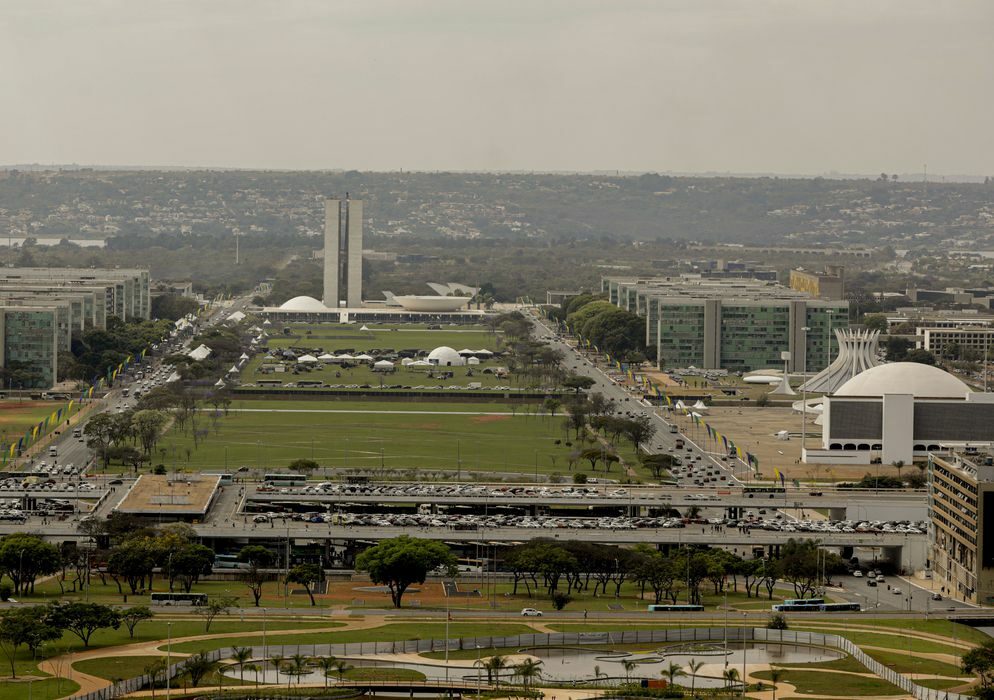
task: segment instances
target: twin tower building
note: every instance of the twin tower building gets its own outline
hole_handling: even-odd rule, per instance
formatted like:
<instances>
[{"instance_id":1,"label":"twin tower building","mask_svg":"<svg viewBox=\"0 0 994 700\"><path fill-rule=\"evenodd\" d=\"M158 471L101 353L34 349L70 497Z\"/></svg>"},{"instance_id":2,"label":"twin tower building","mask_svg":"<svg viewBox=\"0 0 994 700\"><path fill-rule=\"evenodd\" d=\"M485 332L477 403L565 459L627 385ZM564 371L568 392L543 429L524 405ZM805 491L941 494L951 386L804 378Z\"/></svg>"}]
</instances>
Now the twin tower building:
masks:
<instances>
[{"instance_id":1,"label":"twin tower building","mask_svg":"<svg viewBox=\"0 0 994 700\"><path fill-rule=\"evenodd\" d=\"M323 305L332 309L341 307L343 303L347 308L358 308L362 306L362 254L363 200L350 200L347 194L345 200L331 199L325 201L324 264L323 283Z\"/></svg>"}]
</instances>

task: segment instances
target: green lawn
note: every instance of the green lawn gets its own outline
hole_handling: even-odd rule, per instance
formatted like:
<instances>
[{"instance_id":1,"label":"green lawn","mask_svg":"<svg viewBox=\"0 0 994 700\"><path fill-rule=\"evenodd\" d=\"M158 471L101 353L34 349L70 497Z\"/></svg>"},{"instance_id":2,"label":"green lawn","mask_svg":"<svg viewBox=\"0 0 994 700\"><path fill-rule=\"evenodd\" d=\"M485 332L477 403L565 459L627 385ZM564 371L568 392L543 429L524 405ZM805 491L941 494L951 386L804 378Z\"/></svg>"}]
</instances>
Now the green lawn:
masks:
<instances>
[{"instance_id":1,"label":"green lawn","mask_svg":"<svg viewBox=\"0 0 994 700\"><path fill-rule=\"evenodd\" d=\"M944 690L953 688L964 685L974 679L971 678L955 679L937 678L928 678L924 679L916 679L915 681L918 685L939 690Z\"/></svg>"},{"instance_id":2,"label":"green lawn","mask_svg":"<svg viewBox=\"0 0 994 700\"><path fill-rule=\"evenodd\" d=\"M0 442L9 445L12 439L15 444L19 438L23 437L27 430L51 415L53 411L66 406L69 401L37 401L3 400L0 404ZM77 406L73 406L73 416L77 411Z\"/></svg>"},{"instance_id":3,"label":"green lawn","mask_svg":"<svg viewBox=\"0 0 994 700\"><path fill-rule=\"evenodd\" d=\"M395 641L423 639L441 639L445 637L446 623L431 622L427 623L393 623L374 628L323 633L269 634L266 639L267 645L324 644ZM531 633L535 630L527 625L515 624L457 623L449 623L449 635L451 639L481 636L503 636ZM238 637L226 637L212 640L196 641L172 645L173 650L182 653L195 653L202 650L210 650L245 644L245 639ZM260 637L252 639L253 645L262 645Z\"/></svg>"},{"instance_id":4,"label":"green lawn","mask_svg":"<svg viewBox=\"0 0 994 700\"><path fill-rule=\"evenodd\" d=\"M827 673L819 671L805 671L786 668L780 682L788 682L795 686L798 694L806 695L855 696L904 696L904 691L888 682L876 677L868 677L837 673ZM769 681L769 670L751 673L752 676Z\"/></svg>"},{"instance_id":5,"label":"green lawn","mask_svg":"<svg viewBox=\"0 0 994 700\"><path fill-rule=\"evenodd\" d=\"M361 324L293 324L286 327L291 333L277 334L272 331L267 343L269 348L303 348L316 356L325 352L333 354L359 354L370 351L430 350L440 346L448 346L458 351L465 348L474 350L485 349L496 351L501 348L503 337L501 333L492 333L481 326L445 326L437 330L429 330L422 325L367 325L370 330L361 332Z\"/></svg>"},{"instance_id":6,"label":"green lawn","mask_svg":"<svg viewBox=\"0 0 994 700\"><path fill-rule=\"evenodd\" d=\"M907 652L893 651L865 650L868 655L883 664L902 674L924 674L931 675L956 676L962 675L962 670L957 666L928 658L914 655L908 655Z\"/></svg>"},{"instance_id":7,"label":"green lawn","mask_svg":"<svg viewBox=\"0 0 994 700\"><path fill-rule=\"evenodd\" d=\"M40 680L36 680L30 683L30 693L32 700L52 700L72 694L79 690L79 684L63 678L47 678ZM7 681L0 681L0 700L25 700L29 693L29 683L25 681Z\"/></svg>"},{"instance_id":8,"label":"green lawn","mask_svg":"<svg viewBox=\"0 0 994 700\"><path fill-rule=\"evenodd\" d=\"M809 628L798 626L791 629L808 630L813 632L837 634L844 636L854 643L861 647L881 647L907 653L909 646L912 652L935 653L943 653L957 655L961 655L963 650L939 642L906 636L895 630L893 634L880 634L858 630L847 630L841 631L820 629L813 627Z\"/></svg>"},{"instance_id":9,"label":"green lawn","mask_svg":"<svg viewBox=\"0 0 994 700\"><path fill-rule=\"evenodd\" d=\"M894 628L901 630L910 630L946 636L959 641L980 644L990 639L990 636L981 631L963 624L947 620L897 619L875 619L871 621L874 626Z\"/></svg>"},{"instance_id":10,"label":"green lawn","mask_svg":"<svg viewBox=\"0 0 994 700\"><path fill-rule=\"evenodd\" d=\"M571 448L565 445L564 418L529 414L523 406L500 403L475 404L434 402L430 403L339 401L304 402L236 401L231 409L254 409L244 412L235 410L217 419L216 431L207 415L199 417L198 428L210 428L208 435L196 447L191 435L175 426L159 443L153 460L180 469L234 469L244 465L277 471L296 458L313 459L323 466L351 468L436 469L462 473L499 471L533 473L537 465L539 473L568 473ZM292 412L301 404L306 412ZM589 463L582 462L583 471L589 471ZM619 477L617 466L612 473Z\"/></svg>"},{"instance_id":11,"label":"green lawn","mask_svg":"<svg viewBox=\"0 0 994 700\"><path fill-rule=\"evenodd\" d=\"M117 657L107 657L81 660L73 664L73 668L78 671L109 680L114 681L136 677L146 673L145 669L154 663L166 660L161 656L121 656Z\"/></svg>"},{"instance_id":12,"label":"green lawn","mask_svg":"<svg viewBox=\"0 0 994 700\"><path fill-rule=\"evenodd\" d=\"M426 676L422 673L413 669L384 667L358 667L345 672L344 677L347 680L353 680L357 681L368 680L391 681L420 681L425 680Z\"/></svg>"}]
</instances>

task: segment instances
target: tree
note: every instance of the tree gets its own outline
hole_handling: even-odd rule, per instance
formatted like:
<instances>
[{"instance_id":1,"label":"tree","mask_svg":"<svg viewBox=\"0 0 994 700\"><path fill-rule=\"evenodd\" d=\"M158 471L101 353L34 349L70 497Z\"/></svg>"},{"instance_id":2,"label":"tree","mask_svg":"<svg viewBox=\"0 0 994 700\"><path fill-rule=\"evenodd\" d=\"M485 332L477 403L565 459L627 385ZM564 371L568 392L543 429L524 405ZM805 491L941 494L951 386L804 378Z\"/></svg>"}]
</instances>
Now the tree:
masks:
<instances>
[{"instance_id":1,"label":"tree","mask_svg":"<svg viewBox=\"0 0 994 700\"><path fill-rule=\"evenodd\" d=\"M557 412L562 405L561 401L555 398L551 398L544 399L543 406L547 412L548 411L553 419L555 418Z\"/></svg>"},{"instance_id":2,"label":"tree","mask_svg":"<svg viewBox=\"0 0 994 700\"><path fill-rule=\"evenodd\" d=\"M786 618L782 613L777 613L770 616L767 625L767 629L776 630L784 630L788 629L788 623Z\"/></svg>"},{"instance_id":3,"label":"tree","mask_svg":"<svg viewBox=\"0 0 994 700\"><path fill-rule=\"evenodd\" d=\"M656 454L643 456L641 460L644 466L648 468L655 479L660 479L674 464L674 457L669 454Z\"/></svg>"},{"instance_id":4,"label":"tree","mask_svg":"<svg viewBox=\"0 0 994 700\"><path fill-rule=\"evenodd\" d=\"M212 574L215 551L201 544L189 544L172 555L171 560L169 575L178 578L182 584L185 592L191 592L193 585L198 582L201 576Z\"/></svg>"},{"instance_id":5,"label":"tree","mask_svg":"<svg viewBox=\"0 0 994 700\"><path fill-rule=\"evenodd\" d=\"M919 363L933 366L937 364L934 354L927 350L923 349L915 349L909 351L906 357L906 361Z\"/></svg>"},{"instance_id":6,"label":"tree","mask_svg":"<svg viewBox=\"0 0 994 700\"><path fill-rule=\"evenodd\" d=\"M685 671L683 671L682 665L671 661L667 667L662 672L668 679L669 685L673 686L677 677L681 677L686 675Z\"/></svg>"},{"instance_id":7,"label":"tree","mask_svg":"<svg viewBox=\"0 0 994 700\"><path fill-rule=\"evenodd\" d=\"M414 538L405 535L395 538L384 540L362 552L356 559L355 565L357 570L367 572L373 584L384 584L388 586L394 606L400 608L404 592L413 583L423 584L429 571L441 568L453 575L456 563L456 559L447 546L439 542Z\"/></svg>"},{"instance_id":8,"label":"tree","mask_svg":"<svg viewBox=\"0 0 994 700\"><path fill-rule=\"evenodd\" d=\"M168 420L168 414L160 410L145 409L135 412L132 417L132 430L141 445L145 456L149 458Z\"/></svg>"},{"instance_id":9,"label":"tree","mask_svg":"<svg viewBox=\"0 0 994 700\"><path fill-rule=\"evenodd\" d=\"M144 590L146 581L150 587L154 569L156 564L154 553L151 546L151 538L145 537L138 537L126 541L112 548L107 563L107 571L117 582L120 591L120 579L124 579L128 584L132 594L136 594L140 587Z\"/></svg>"},{"instance_id":10,"label":"tree","mask_svg":"<svg viewBox=\"0 0 994 700\"><path fill-rule=\"evenodd\" d=\"M252 657L252 647L231 647L231 658L239 666L240 682L244 684L244 666Z\"/></svg>"},{"instance_id":11,"label":"tree","mask_svg":"<svg viewBox=\"0 0 994 700\"><path fill-rule=\"evenodd\" d=\"M286 672L288 676L288 691L289 689L291 680L295 677L299 680L299 678L307 673L307 664L308 660L306 656L298 653L291 656Z\"/></svg>"},{"instance_id":12,"label":"tree","mask_svg":"<svg viewBox=\"0 0 994 700\"><path fill-rule=\"evenodd\" d=\"M324 657L319 657L315 660L315 664L322 672L325 688L328 688L328 679L335 669L337 659L333 656L326 656Z\"/></svg>"},{"instance_id":13,"label":"tree","mask_svg":"<svg viewBox=\"0 0 994 700\"><path fill-rule=\"evenodd\" d=\"M205 633L209 633L210 627L215 618L222 614L226 615L230 613L230 609L237 605L238 601L237 597L231 596L218 596L211 599L204 605L197 608L196 614L205 619Z\"/></svg>"},{"instance_id":14,"label":"tree","mask_svg":"<svg viewBox=\"0 0 994 700\"><path fill-rule=\"evenodd\" d=\"M782 680L785 673L783 669L772 666L770 666L769 674L771 682L773 686L772 691L772 700L776 700L777 684L780 680Z\"/></svg>"},{"instance_id":15,"label":"tree","mask_svg":"<svg viewBox=\"0 0 994 700\"><path fill-rule=\"evenodd\" d=\"M488 683L492 683L499 688L500 682L500 673L508 667L508 663L507 658L501 655L495 655L485 662L483 667L487 674Z\"/></svg>"},{"instance_id":16,"label":"tree","mask_svg":"<svg viewBox=\"0 0 994 700\"><path fill-rule=\"evenodd\" d=\"M633 447L637 452L642 443L650 441L656 432L656 426L648 416L642 415L626 422L624 433L628 439L632 442Z\"/></svg>"},{"instance_id":17,"label":"tree","mask_svg":"<svg viewBox=\"0 0 994 700\"><path fill-rule=\"evenodd\" d=\"M202 679L213 667L213 663L209 658L205 651L201 651L189 657L188 657L184 664L183 668L185 672L189 677L192 686L197 687Z\"/></svg>"},{"instance_id":18,"label":"tree","mask_svg":"<svg viewBox=\"0 0 994 700\"><path fill-rule=\"evenodd\" d=\"M287 579L290 583L295 583L303 585L309 597L312 606L316 605L312 585L323 580L324 572L320 566L316 564L302 564L296 566L290 570Z\"/></svg>"},{"instance_id":19,"label":"tree","mask_svg":"<svg viewBox=\"0 0 994 700\"><path fill-rule=\"evenodd\" d=\"M83 430L83 434L86 439L86 445L98 455L103 462L103 469L107 468L109 464L109 448L113 441L113 422L112 415L102 411L90 418Z\"/></svg>"},{"instance_id":20,"label":"tree","mask_svg":"<svg viewBox=\"0 0 994 700\"><path fill-rule=\"evenodd\" d=\"M888 330L888 324L886 316L883 314L868 314L863 316L863 322L867 329L873 331L878 331L885 334Z\"/></svg>"},{"instance_id":21,"label":"tree","mask_svg":"<svg viewBox=\"0 0 994 700\"><path fill-rule=\"evenodd\" d=\"M591 447L583 450L580 455L580 458L589 461L591 466L591 471L596 471L596 464L605 454L604 449L599 447Z\"/></svg>"},{"instance_id":22,"label":"tree","mask_svg":"<svg viewBox=\"0 0 994 700\"><path fill-rule=\"evenodd\" d=\"M0 648L10 663L11 677L16 678L15 661L18 649L22 646L27 646L32 652L32 657L43 643L59 639L63 632L49 620L45 606L32 606L30 607L8 609L0 613Z\"/></svg>"},{"instance_id":23,"label":"tree","mask_svg":"<svg viewBox=\"0 0 994 700\"><path fill-rule=\"evenodd\" d=\"M961 660L962 672L976 675L980 683L979 697L988 698L994 696L994 640L987 640L980 645L964 653Z\"/></svg>"},{"instance_id":24,"label":"tree","mask_svg":"<svg viewBox=\"0 0 994 700\"><path fill-rule=\"evenodd\" d=\"M796 597L801 598L814 591L819 574L819 558L817 541L811 540L798 540L791 537L783 546L779 562L782 578L793 585Z\"/></svg>"},{"instance_id":25,"label":"tree","mask_svg":"<svg viewBox=\"0 0 994 700\"><path fill-rule=\"evenodd\" d=\"M587 390L594 386L595 382L593 378L583 375L570 375L564 379L562 383L564 387L575 390L573 391L578 394L581 390Z\"/></svg>"},{"instance_id":26,"label":"tree","mask_svg":"<svg viewBox=\"0 0 994 700\"><path fill-rule=\"evenodd\" d=\"M622 663L626 678L626 683L630 682L630 673L637 668L638 663L636 661L629 659L622 659Z\"/></svg>"},{"instance_id":27,"label":"tree","mask_svg":"<svg viewBox=\"0 0 994 700\"><path fill-rule=\"evenodd\" d=\"M568 595L559 591L555 591L551 596L551 601L555 610L559 611L563 610L568 603L573 599Z\"/></svg>"},{"instance_id":28,"label":"tree","mask_svg":"<svg viewBox=\"0 0 994 700\"><path fill-rule=\"evenodd\" d=\"M308 474L318 469L319 465L316 461L309 459L296 459L288 464L288 469L292 471L304 474Z\"/></svg>"},{"instance_id":29,"label":"tree","mask_svg":"<svg viewBox=\"0 0 994 700\"><path fill-rule=\"evenodd\" d=\"M694 697L695 693L696 676L699 669L703 666L703 662L699 661L696 659L692 659L688 664L688 668L690 669L691 681L691 696Z\"/></svg>"},{"instance_id":30,"label":"tree","mask_svg":"<svg viewBox=\"0 0 994 700\"><path fill-rule=\"evenodd\" d=\"M735 668L729 668L723 671L723 677L726 683L726 687L729 688L738 681L739 677L739 671Z\"/></svg>"},{"instance_id":31,"label":"tree","mask_svg":"<svg viewBox=\"0 0 994 700\"><path fill-rule=\"evenodd\" d=\"M271 566L275 558L272 552L264 547L257 545L249 545L242 548L237 556L240 562L246 563L250 566L240 572L240 578L249 588L253 596L255 606L259 607L264 584L269 578L261 569Z\"/></svg>"},{"instance_id":32,"label":"tree","mask_svg":"<svg viewBox=\"0 0 994 700\"><path fill-rule=\"evenodd\" d=\"M526 690L529 689L533 681L540 679L542 675L541 660L527 658L514 667L514 673L520 679Z\"/></svg>"},{"instance_id":33,"label":"tree","mask_svg":"<svg viewBox=\"0 0 994 700\"><path fill-rule=\"evenodd\" d=\"M19 533L13 533L0 539L0 574L6 575L13 583L15 594L33 594L35 581L40 576L54 574L60 570L62 558L58 548L34 535Z\"/></svg>"},{"instance_id":34,"label":"tree","mask_svg":"<svg viewBox=\"0 0 994 700\"><path fill-rule=\"evenodd\" d=\"M146 620L152 619L154 615L148 606L135 606L120 611L121 620L128 629L130 639L134 638L136 628L139 623Z\"/></svg>"},{"instance_id":35,"label":"tree","mask_svg":"<svg viewBox=\"0 0 994 700\"><path fill-rule=\"evenodd\" d=\"M53 625L61 629L66 629L80 638L83 643L84 647L88 647L91 636L97 629L119 629L121 622L121 614L111 607L97 603L77 602L50 605L47 616Z\"/></svg>"}]
</instances>

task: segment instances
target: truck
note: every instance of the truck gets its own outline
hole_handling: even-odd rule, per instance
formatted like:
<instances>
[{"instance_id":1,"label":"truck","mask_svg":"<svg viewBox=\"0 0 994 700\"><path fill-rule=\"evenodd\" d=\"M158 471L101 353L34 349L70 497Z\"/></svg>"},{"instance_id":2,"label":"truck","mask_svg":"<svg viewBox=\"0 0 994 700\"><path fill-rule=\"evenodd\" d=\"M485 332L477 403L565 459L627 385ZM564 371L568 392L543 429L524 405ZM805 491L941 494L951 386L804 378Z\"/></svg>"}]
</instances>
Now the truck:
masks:
<instances>
[{"instance_id":1,"label":"truck","mask_svg":"<svg viewBox=\"0 0 994 700\"><path fill-rule=\"evenodd\" d=\"M674 424L675 425L670 425L668 429L670 434L677 434L678 432L678 427Z\"/></svg>"},{"instance_id":2,"label":"truck","mask_svg":"<svg viewBox=\"0 0 994 700\"><path fill-rule=\"evenodd\" d=\"M679 450L684 448L684 440L681 438L677 438L675 441L675 449Z\"/></svg>"}]
</instances>

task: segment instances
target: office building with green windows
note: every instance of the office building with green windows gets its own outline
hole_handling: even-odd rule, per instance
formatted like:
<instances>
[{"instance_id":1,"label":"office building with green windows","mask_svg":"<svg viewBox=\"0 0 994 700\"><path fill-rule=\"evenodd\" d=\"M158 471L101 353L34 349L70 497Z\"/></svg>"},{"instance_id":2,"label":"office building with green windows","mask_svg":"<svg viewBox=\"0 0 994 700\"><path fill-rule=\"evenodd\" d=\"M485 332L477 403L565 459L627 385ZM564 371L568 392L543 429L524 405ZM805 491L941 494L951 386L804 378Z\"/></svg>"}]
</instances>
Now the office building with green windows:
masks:
<instances>
[{"instance_id":1,"label":"office building with green windows","mask_svg":"<svg viewBox=\"0 0 994 700\"><path fill-rule=\"evenodd\" d=\"M19 389L51 387L58 380L59 324L60 309L56 306L12 306L0 306L0 361L3 367L11 370L6 388Z\"/></svg>"},{"instance_id":2,"label":"office building with green windows","mask_svg":"<svg viewBox=\"0 0 994 700\"><path fill-rule=\"evenodd\" d=\"M657 348L657 363L660 368L724 369L733 372L746 372L758 369L784 366L781 353L790 352L789 370L813 372L825 368L838 351L834 330L849 326L848 302L813 299L806 293L789 289L768 280L742 279L717 279L691 275L671 277L602 277L602 291L613 304L644 317L646 321L646 344Z\"/></svg>"},{"instance_id":3,"label":"office building with green windows","mask_svg":"<svg viewBox=\"0 0 994 700\"><path fill-rule=\"evenodd\" d=\"M108 290L103 296L105 317L116 316L122 320L149 319L151 314L151 287L149 271L141 269L96 268L58 268L16 267L12 268L0 268L0 285L13 285L23 287L54 285L76 287L103 287Z\"/></svg>"}]
</instances>

